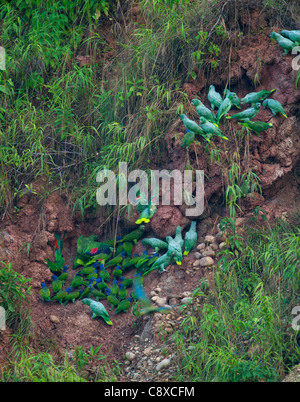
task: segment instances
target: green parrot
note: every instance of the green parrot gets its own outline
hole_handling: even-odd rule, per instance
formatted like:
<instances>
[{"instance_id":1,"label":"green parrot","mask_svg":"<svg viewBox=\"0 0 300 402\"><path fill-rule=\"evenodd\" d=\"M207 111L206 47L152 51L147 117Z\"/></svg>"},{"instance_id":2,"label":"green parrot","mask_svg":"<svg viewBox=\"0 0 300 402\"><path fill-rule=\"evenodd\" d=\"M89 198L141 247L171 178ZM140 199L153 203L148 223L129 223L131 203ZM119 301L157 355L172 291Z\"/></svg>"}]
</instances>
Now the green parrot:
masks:
<instances>
[{"instance_id":1,"label":"green parrot","mask_svg":"<svg viewBox=\"0 0 300 402\"><path fill-rule=\"evenodd\" d=\"M275 32L273 32L270 34L270 38L271 37L277 41L279 45L284 51L284 53L282 54L286 55L296 47L296 45L294 42Z\"/></svg>"},{"instance_id":2,"label":"green parrot","mask_svg":"<svg viewBox=\"0 0 300 402\"><path fill-rule=\"evenodd\" d=\"M110 275L109 273L103 265L104 264L100 264L100 271L99 276L102 280L102 281L106 282L110 282Z\"/></svg>"},{"instance_id":3,"label":"green parrot","mask_svg":"<svg viewBox=\"0 0 300 402\"><path fill-rule=\"evenodd\" d=\"M196 109L196 111L199 117L204 117L209 121L216 124L218 123L216 117L211 110L204 105L201 101L197 99L193 99L191 102L191 105L194 105Z\"/></svg>"},{"instance_id":4,"label":"green parrot","mask_svg":"<svg viewBox=\"0 0 300 402\"><path fill-rule=\"evenodd\" d=\"M166 239L168 243L168 248L167 255L169 256L173 256L175 260L175 261L178 265L182 265L181 264L182 259L183 259L181 246L170 236L167 236ZM154 266L157 262L158 264L159 259L153 264Z\"/></svg>"},{"instance_id":5,"label":"green parrot","mask_svg":"<svg viewBox=\"0 0 300 402\"><path fill-rule=\"evenodd\" d=\"M133 284L133 279L129 278L124 278L122 275L119 279L126 289L132 286Z\"/></svg>"},{"instance_id":6,"label":"green parrot","mask_svg":"<svg viewBox=\"0 0 300 402\"><path fill-rule=\"evenodd\" d=\"M182 142L181 146L185 146L188 150L190 146L194 141L195 139L195 133L189 130L187 130L187 131L183 138L182 137Z\"/></svg>"},{"instance_id":7,"label":"green parrot","mask_svg":"<svg viewBox=\"0 0 300 402\"><path fill-rule=\"evenodd\" d=\"M82 298L88 297L90 296L91 290L89 286L87 286L82 292L79 298L79 300L84 299Z\"/></svg>"},{"instance_id":8,"label":"green parrot","mask_svg":"<svg viewBox=\"0 0 300 402\"><path fill-rule=\"evenodd\" d=\"M220 129L213 124L209 122L203 117L200 118L201 127L208 136L212 136L214 135L219 136L224 139L228 140L228 138L224 135Z\"/></svg>"},{"instance_id":9,"label":"green parrot","mask_svg":"<svg viewBox=\"0 0 300 402\"><path fill-rule=\"evenodd\" d=\"M52 275L52 284L53 294L58 293L62 288L63 282L59 280L57 276L56 275Z\"/></svg>"},{"instance_id":10,"label":"green parrot","mask_svg":"<svg viewBox=\"0 0 300 402\"><path fill-rule=\"evenodd\" d=\"M135 221L136 224L149 223L151 219L157 210L157 209L156 205L153 205L151 204L145 208L141 213L140 217Z\"/></svg>"},{"instance_id":11,"label":"green parrot","mask_svg":"<svg viewBox=\"0 0 300 402\"><path fill-rule=\"evenodd\" d=\"M261 103L259 102L254 105L254 106L243 111L239 113L230 116L225 117L228 119L236 119L240 120L251 119L255 118L259 111L261 106Z\"/></svg>"},{"instance_id":12,"label":"green parrot","mask_svg":"<svg viewBox=\"0 0 300 402\"><path fill-rule=\"evenodd\" d=\"M264 90L257 92L252 92L248 94L243 98L242 97L241 102L245 104L248 103L252 105L253 106L258 102L265 100L266 98L274 92L277 90L275 89L274 89L270 91Z\"/></svg>"},{"instance_id":13,"label":"green parrot","mask_svg":"<svg viewBox=\"0 0 300 402\"><path fill-rule=\"evenodd\" d=\"M204 132L200 126L195 122L189 119L185 114L181 114L180 117L182 120L184 124L186 129L191 131L202 136L205 140L209 142L209 138L208 140Z\"/></svg>"},{"instance_id":14,"label":"green parrot","mask_svg":"<svg viewBox=\"0 0 300 402\"><path fill-rule=\"evenodd\" d=\"M168 248L168 244L164 241L156 238L145 238L142 240L142 244L150 246L154 248L156 252L162 249L166 249Z\"/></svg>"},{"instance_id":15,"label":"green parrot","mask_svg":"<svg viewBox=\"0 0 300 402\"><path fill-rule=\"evenodd\" d=\"M138 241L142 236L144 232L145 226L146 225L140 225L139 228L129 233L122 238L122 240L118 240L117 242L122 242L120 241L127 242L132 242L137 243L137 239Z\"/></svg>"},{"instance_id":16,"label":"green parrot","mask_svg":"<svg viewBox=\"0 0 300 402\"><path fill-rule=\"evenodd\" d=\"M126 312L130 307L132 299L133 298L129 297L126 299L121 301L117 307L115 311L115 315L121 312Z\"/></svg>"},{"instance_id":17,"label":"green parrot","mask_svg":"<svg viewBox=\"0 0 300 402\"><path fill-rule=\"evenodd\" d=\"M122 270L120 265L117 265L115 269L112 271L112 275L114 279L119 279L123 274L123 270Z\"/></svg>"},{"instance_id":18,"label":"green parrot","mask_svg":"<svg viewBox=\"0 0 300 402\"><path fill-rule=\"evenodd\" d=\"M58 276L58 278L63 284L67 281L68 277L68 272L67 272L69 268L68 264L67 266L66 264L63 268L63 272L62 274Z\"/></svg>"},{"instance_id":19,"label":"green parrot","mask_svg":"<svg viewBox=\"0 0 300 402\"><path fill-rule=\"evenodd\" d=\"M147 275L151 272L155 270L157 270L161 273L165 271L165 269L172 261L174 257L172 256L174 255L168 255L170 254L166 253L165 254L159 257L152 265L150 269L143 273L143 276Z\"/></svg>"},{"instance_id":20,"label":"green parrot","mask_svg":"<svg viewBox=\"0 0 300 402\"><path fill-rule=\"evenodd\" d=\"M289 30L284 30L279 33L286 38L290 39L292 41L296 43L294 44L300 45L300 30L295 30L287 31Z\"/></svg>"},{"instance_id":21,"label":"green parrot","mask_svg":"<svg viewBox=\"0 0 300 402\"><path fill-rule=\"evenodd\" d=\"M49 259L45 259L47 265L49 269L52 273L53 274L57 275L62 273L63 268L64 264L65 266L63 257L60 258L54 262L50 261Z\"/></svg>"},{"instance_id":22,"label":"green parrot","mask_svg":"<svg viewBox=\"0 0 300 402\"><path fill-rule=\"evenodd\" d=\"M288 117L282 105L277 100L271 99L267 99L263 102L263 106L264 108L269 107L269 108L271 111L273 116L275 116L279 113L281 113L285 118L289 118Z\"/></svg>"},{"instance_id":23,"label":"green parrot","mask_svg":"<svg viewBox=\"0 0 300 402\"><path fill-rule=\"evenodd\" d=\"M127 252L123 251L121 253L105 263L107 267L116 266L122 263L126 255L126 253Z\"/></svg>"},{"instance_id":24,"label":"green parrot","mask_svg":"<svg viewBox=\"0 0 300 402\"><path fill-rule=\"evenodd\" d=\"M140 316L148 314L153 314L157 312L161 313L165 313L169 312L171 307L170 308L166 307L155 307L151 302L147 296L146 294L143 286L139 281L135 280L134 282L134 286L136 297L136 298L143 308L139 310L139 314Z\"/></svg>"},{"instance_id":25,"label":"green parrot","mask_svg":"<svg viewBox=\"0 0 300 402\"><path fill-rule=\"evenodd\" d=\"M109 289L111 294L114 296L116 296L118 293L119 289L117 284L117 280L114 280L112 283L112 284Z\"/></svg>"},{"instance_id":26,"label":"green parrot","mask_svg":"<svg viewBox=\"0 0 300 402\"><path fill-rule=\"evenodd\" d=\"M185 237L185 241L184 239L185 245L185 250L183 254L186 255L188 255L191 250L196 246L198 237L196 229L196 221L192 221L189 231L186 232Z\"/></svg>"},{"instance_id":27,"label":"green parrot","mask_svg":"<svg viewBox=\"0 0 300 402\"><path fill-rule=\"evenodd\" d=\"M106 294L97 289L95 289L93 285L89 285L88 287L90 291L91 295L92 295L96 298L97 302L99 299L104 299L106 298Z\"/></svg>"},{"instance_id":28,"label":"green parrot","mask_svg":"<svg viewBox=\"0 0 300 402\"><path fill-rule=\"evenodd\" d=\"M122 283L117 286L119 286L119 290L117 296L120 301L123 300L127 299L127 291L123 283Z\"/></svg>"},{"instance_id":29,"label":"green parrot","mask_svg":"<svg viewBox=\"0 0 300 402\"><path fill-rule=\"evenodd\" d=\"M101 302L92 300L93 299L86 298L82 300L82 304L85 304L89 306L92 312L92 316L91 318L93 319L97 317L101 317L105 322L105 323L109 325L113 325L108 313L104 306Z\"/></svg>"},{"instance_id":30,"label":"green parrot","mask_svg":"<svg viewBox=\"0 0 300 402\"><path fill-rule=\"evenodd\" d=\"M69 293L65 290L62 290L60 291L56 294L53 296L53 299L57 301L61 304L62 304L65 298L68 294Z\"/></svg>"},{"instance_id":31,"label":"green parrot","mask_svg":"<svg viewBox=\"0 0 300 402\"><path fill-rule=\"evenodd\" d=\"M106 297L106 298L109 303L111 307L111 309L112 309L117 306L119 305L119 301L116 296L112 295L110 289L108 288L105 289Z\"/></svg>"},{"instance_id":32,"label":"green parrot","mask_svg":"<svg viewBox=\"0 0 300 402\"><path fill-rule=\"evenodd\" d=\"M66 305L68 301L72 301L74 303L75 300L80 297L80 296L83 291L81 290L75 291L77 290L73 291L72 290L71 286L66 289L67 294L64 299L64 305Z\"/></svg>"},{"instance_id":33,"label":"green parrot","mask_svg":"<svg viewBox=\"0 0 300 402\"><path fill-rule=\"evenodd\" d=\"M41 284L40 295L44 303L45 302L49 302L51 300L50 295L50 291L47 287L45 282L42 282Z\"/></svg>"},{"instance_id":34,"label":"green parrot","mask_svg":"<svg viewBox=\"0 0 300 402\"><path fill-rule=\"evenodd\" d=\"M84 252L87 248L89 243L98 241L97 240L97 236L96 235L92 235L87 237L84 237L82 234L77 240L77 254L79 255L84 253Z\"/></svg>"},{"instance_id":35,"label":"green parrot","mask_svg":"<svg viewBox=\"0 0 300 402\"><path fill-rule=\"evenodd\" d=\"M180 226L177 226L176 229L174 240L179 244L182 249L184 242L184 241L182 237L182 230Z\"/></svg>"},{"instance_id":36,"label":"green parrot","mask_svg":"<svg viewBox=\"0 0 300 402\"><path fill-rule=\"evenodd\" d=\"M77 273L74 277L72 281L71 286L73 288L78 288L82 285L84 280L83 277L82 277Z\"/></svg>"},{"instance_id":37,"label":"green parrot","mask_svg":"<svg viewBox=\"0 0 300 402\"><path fill-rule=\"evenodd\" d=\"M210 85L208 95L208 99L211 104L212 111L213 110L216 108L214 107L219 108L222 103L223 100L221 95L217 92L216 93L215 87L214 85Z\"/></svg>"},{"instance_id":38,"label":"green parrot","mask_svg":"<svg viewBox=\"0 0 300 402\"><path fill-rule=\"evenodd\" d=\"M96 285L98 289L98 290L103 291L101 290L105 290L108 286L109 285L100 278L99 277L96 281L95 287Z\"/></svg>"},{"instance_id":39,"label":"green parrot","mask_svg":"<svg viewBox=\"0 0 300 402\"><path fill-rule=\"evenodd\" d=\"M262 132L269 129L269 128L273 127L273 124L271 123L267 123L259 121L252 121L248 119L245 119L243 122L239 122L237 123L253 131L257 134L259 135Z\"/></svg>"},{"instance_id":40,"label":"green parrot","mask_svg":"<svg viewBox=\"0 0 300 402\"><path fill-rule=\"evenodd\" d=\"M57 259L62 256L63 242L64 238L66 233L64 233L62 240L60 236L58 233L55 233L55 238L54 242L55 246L55 259Z\"/></svg>"},{"instance_id":41,"label":"green parrot","mask_svg":"<svg viewBox=\"0 0 300 402\"><path fill-rule=\"evenodd\" d=\"M232 106L232 100L234 99L235 95L232 93L230 93L222 102L218 110L216 117L218 124L224 115L225 116L229 112ZM201 127L203 130L202 124Z\"/></svg>"},{"instance_id":42,"label":"green parrot","mask_svg":"<svg viewBox=\"0 0 300 402\"><path fill-rule=\"evenodd\" d=\"M239 110L241 107L241 102L236 93L231 91L228 89L226 89L225 94L226 98L227 97L231 94L233 94L233 97L231 101L233 103L231 104L237 107Z\"/></svg>"},{"instance_id":43,"label":"green parrot","mask_svg":"<svg viewBox=\"0 0 300 402\"><path fill-rule=\"evenodd\" d=\"M94 273L95 269L95 266L94 265L90 265L84 268L80 271L77 273L80 275L89 275L93 273Z\"/></svg>"}]
</instances>

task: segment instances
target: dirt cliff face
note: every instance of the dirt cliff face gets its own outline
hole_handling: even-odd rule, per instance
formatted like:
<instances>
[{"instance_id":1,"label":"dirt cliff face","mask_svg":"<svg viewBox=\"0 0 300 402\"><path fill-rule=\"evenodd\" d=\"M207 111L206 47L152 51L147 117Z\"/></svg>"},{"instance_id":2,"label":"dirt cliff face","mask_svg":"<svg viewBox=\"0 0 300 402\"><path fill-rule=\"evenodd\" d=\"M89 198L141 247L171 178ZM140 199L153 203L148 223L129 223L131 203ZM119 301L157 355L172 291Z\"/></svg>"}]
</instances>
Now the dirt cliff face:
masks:
<instances>
[{"instance_id":1,"label":"dirt cliff face","mask_svg":"<svg viewBox=\"0 0 300 402\"><path fill-rule=\"evenodd\" d=\"M288 115L287 119L280 115L272 117L269 110L261 108L256 120L272 122L274 127L258 136L251 132L248 143L242 144L236 140L236 133L241 127L235 122L226 122L220 126L230 140L215 139L213 144L221 150L221 161L211 160L211 155L201 142L191 146L188 153L181 145L185 130L181 120L176 121L165 137L168 160L164 169L178 169L182 171L191 165L193 169L205 170L205 213L198 218L198 231L202 234L210 233L216 218L225 213L224 202L224 189L227 170L234 153L238 153L243 171L252 170L260 178L263 194L249 194L243 201L241 214L246 216L258 205L265 209L270 219L291 211L299 204L299 175L300 143L299 139L300 127L300 91L295 89L296 72L292 68L292 56L283 56L280 47L270 39L269 35L272 30L281 31L281 26L269 26L263 14L254 11L250 18L253 32L251 36L241 37L237 46L232 48L230 68L226 65L226 73L220 74L209 82L201 72L195 81L185 83L183 87L191 100L196 97L202 100L208 107L207 94L209 85L214 84L219 92L223 92L228 80L231 89L241 98L250 92L277 89L272 97L281 102ZM38 336L55 339L60 348L72 350L77 345L89 347L104 343L103 354L113 349L115 357L121 352L122 342L132 334L129 326L132 321L132 315L116 316L114 328L107 329L104 324L97 322L91 323L90 312L79 303L66 306L41 304L39 294L40 284L43 280L50 284L51 274L44 263L45 258L54 259L53 241L55 232L66 233L65 242L65 260L71 267L76 253L76 240L81 235L97 234L100 240L105 240L101 219L96 217L83 222L72 214L72 210L66 198L55 191L45 201L35 195L25 195L17 201L17 213L13 212L1 223L0 244L0 260L12 262L14 269L25 276L32 279L32 291L33 295L31 304L32 316ZM158 206L158 210L151 221L146 227L147 234L164 238L169 235L174 235L177 226L186 227L191 221L185 217L185 206L176 206L171 204L170 206ZM156 273L144 281L147 292L161 280ZM134 226L131 220L122 220L124 233ZM191 118L198 119L192 106L186 112ZM51 313L59 318L59 322L53 322L50 318ZM170 281L173 287L181 286L182 278L178 283ZM189 281L191 290L199 279L197 276L196 281ZM248 17L240 22L244 26L250 22ZM141 246L137 246L140 253L145 249ZM34 183L34 188L38 189L40 183ZM181 271L187 267L183 263ZM237 112L233 109L230 114ZM121 343L120 333L123 337Z\"/></svg>"},{"instance_id":2,"label":"dirt cliff face","mask_svg":"<svg viewBox=\"0 0 300 402\"><path fill-rule=\"evenodd\" d=\"M214 84L218 92L222 94L228 82L230 90L236 92L240 99L251 92L276 89L271 98L278 100L283 106L288 116L287 120L283 115L272 116L270 110L262 107L254 120L273 123L273 127L257 136L252 131L246 148L246 144L237 144L236 133L241 130L241 126L236 122L221 122L220 127L230 141L226 142L218 139L214 140L215 145L221 150L223 158L223 166L211 160L210 154L202 146L191 144L188 155L181 144L185 129L180 119L167 134L165 138L169 155L170 168L185 170L188 159L194 169L203 169L205 173L205 194L206 206L213 209L214 205L218 205L226 182L226 164L230 167L230 160L234 153L238 153L242 172L252 171L258 175L263 194L249 194L242 202L243 215L247 215L257 206L264 208L267 212L269 219L278 217L296 207L299 200L299 184L297 177L300 155L300 122L299 118L300 92L295 86L297 72L292 67L294 55L283 56L281 47L268 36L273 31L281 32L282 26L268 26L263 14L254 10L250 17L252 34L241 39L237 47L231 49L231 65L226 67L226 73L219 75L208 83L201 73L195 82L189 82L183 85L191 100L195 98L201 99L206 106L210 107L207 97L209 84ZM199 120L192 105L186 114L192 119ZM234 114L239 110L233 109L229 114ZM224 155L230 155L225 163ZM244 105L243 110L251 105ZM245 20L249 21L249 15Z\"/></svg>"}]
</instances>

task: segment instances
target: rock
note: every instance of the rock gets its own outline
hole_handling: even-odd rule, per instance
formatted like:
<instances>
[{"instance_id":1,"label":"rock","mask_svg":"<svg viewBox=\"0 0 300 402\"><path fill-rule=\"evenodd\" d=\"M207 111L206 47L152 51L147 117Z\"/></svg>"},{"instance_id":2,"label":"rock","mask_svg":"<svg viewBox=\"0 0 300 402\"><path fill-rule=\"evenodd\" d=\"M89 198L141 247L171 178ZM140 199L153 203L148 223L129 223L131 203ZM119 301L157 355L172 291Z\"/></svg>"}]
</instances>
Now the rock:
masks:
<instances>
[{"instance_id":1,"label":"rock","mask_svg":"<svg viewBox=\"0 0 300 402\"><path fill-rule=\"evenodd\" d=\"M214 260L209 256L205 257L203 257L200 261L200 266L204 267L211 266L214 264Z\"/></svg>"},{"instance_id":2,"label":"rock","mask_svg":"<svg viewBox=\"0 0 300 402\"><path fill-rule=\"evenodd\" d=\"M156 295L152 297L151 300L155 302L155 300L156 302L158 298L159 300L159 296Z\"/></svg>"},{"instance_id":3,"label":"rock","mask_svg":"<svg viewBox=\"0 0 300 402\"><path fill-rule=\"evenodd\" d=\"M147 356L149 356L151 353L153 348L151 346L147 348L142 352Z\"/></svg>"},{"instance_id":4,"label":"rock","mask_svg":"<svg viewBox=\"0 0 300 402\"><path fill-rule=\"evenodd\" d=\"M235 225L237 227L238 227L242 226L245 222L245 218L236 218Z\"/></svg>"},{"instance_id":5,"label":"rock","mask_svg":"<svg viewBox=\"0 0 300 402\"><path fill-rule=\"evenodd\" d=\"M162 307L166 305L167 301L167 300L166 298L162 298L158 297L155 302L156 302L156 304L160 307Z\"/></svg>"},{"instance_id":6,"label":"rock","mask_svg":"<svg viewBox=\"0 0 300 402\"><path fill-rule=\"evenodd\" d=\"M126 360L130 361L135 360L133 359L137 356L135 354L129 351L130 352L126 352L125 357Z\"/></svg>"},{"instance_id":7,"label":"rock","mask_svg":"<svg viewBox=\"0 0 300 402\"><path fill-rule=\"evenodd\" d=\"M217 251L219 247L217 243L212 243L211 246L212 250Z\"/></svg>"},{"instance_id":8,"label":"rock","mask_svg":"<svg viewBox=\"0 0 300 402\"><path fill-rule=\"evenodd\" d=\"M158 288L155 288L155 292L160 293L162 289L160 287L156 287Z\"/></svg>"},{"instance_id":9,"label":"rock","mask_svg":"<svg viewBox=\"0 0 300 402\"><path fill-rule=\"evenodd\" d=\"M208 249L206 250L202 253L203 258L204 257L213 257L215 256L215 252L211 249Z\"/></svg>"},{"instance_id":10,"label":"rock","mask_svg":"<svg viewBox=\"0 0 300 402\"><path fill-rule=\"evenodd\" d=\"M210 235L206 235L204 241L207 243L214 243L215 241L215 237Z\"/></svg>"},{"instance_id":11,"label":"rock","mask_svg":"<svg viewBox=\"0 0 300 402\"><path fill-rule=\"evenodd\" d=\"M58 324L60 321L58 317L54 315L50 315L49 319L50 319L51 322Z\"/></svg>"},{"instance_id":12,"label":"rock","mask_svg":"<svg viewBox=\"0 0 300 402\"><path fill-rule=\"evenodd\" d=\"M194 255L195 260L196 259L200 259L202 255L200 252L195 252Z\"/></svg>"},{"instance_id":13,"label":"rock","mask_svg":"<svg viewBox=\"0 0 300 402\"><path fill-rule=\"evenodd\" d=\"M170 298L172 299L169 299L169 305L172 306L178 304L179 300L178 302L178 299L174 298Z\"/></svg>"},{"instance_id":14,"label":"rock","mask_svg":"<svg viewBox=\"0 0 300 402\"><path fill-rule=\"evenodd\" d=\"M226 240L227 235L228 235L226 231L224 233L222 232L218 232L215 237L216 242L218 243L225 242Z\"/></svg>"},{"instance_id":15,"label":"rock","mask_svg":"<svg viewBox=\"0 0 300 402\"><path fill-rule=\"evenodd\" d=\"M225 248L226 246L226 242L221 242L219 245L219 247L221 250Z\"/></svg>"},{"instance_id":16,"label":"rock","mask_svg":"<svg viewBox=\"0 0 300 402\"><path fill-rule=\"evenodd\" d=\"M192 297L185 297L181 299L181 303L184 304L190 303L193 299Z\"/></svg>"},{"instance_id":17,"label":"rock","mask_svg":"<svg viewBox=\"0 0 300 402\"><path fill-rule=\"evenodd\" d=\"M201 243L197 246L197 250L201 250L200 251L204 249L205 249L206 245L205 243Z\"/></svg>"},{"instance_id":18,"label":"rock","mask_svg":"<svg viewBox=\"0 0 300 402\"><path fill-rule=\"evenodd\" d=\"M150 294L150 296L156 296L157 295L155 291L151 291Z\"/></svg>"},{"instance_id":19,"label":"rock","mask_svg":"<svg viewBox=\"0 0 300 402\"><path fill-rule=\"evenodd\" d=\"M196 260L193 264L194 267L196 267L200 265L200 260Z\"/></svg>"},{"instance_id":20,"label":"rock","mask_svg":"<svg viewBox=\"0 0 300 402\"><path fill-rule=\"evenodd\" d=\"M170 363L170 359L166 359L168 358L164 359L156 365L156 370L159 371L163 369L164 368L168 367Z\"/></svg>"}]
</instances>

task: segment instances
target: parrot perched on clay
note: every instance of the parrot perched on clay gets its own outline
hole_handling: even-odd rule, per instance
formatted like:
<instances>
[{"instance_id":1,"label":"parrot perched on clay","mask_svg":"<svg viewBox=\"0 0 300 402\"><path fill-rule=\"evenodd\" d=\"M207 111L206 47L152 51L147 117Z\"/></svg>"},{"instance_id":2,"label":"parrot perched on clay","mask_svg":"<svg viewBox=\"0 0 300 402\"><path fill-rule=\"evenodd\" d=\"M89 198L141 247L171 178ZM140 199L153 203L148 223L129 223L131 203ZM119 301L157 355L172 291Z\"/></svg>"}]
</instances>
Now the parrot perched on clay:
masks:
<instances>
[{"instance_id":1,"label":"parrot perched on clay","mask_svg":"<svg viewBox=\"0 0 300 402\"><path fill-rule=\"evenodd\" d=\"M177 226L176 229L174 240L179 244L181 248L183 247L184 243L184 241L182 237L182 230L180 226Z\"/></svg>"},{"instance_id":2,"label":"parrot perched on clay","mask_svg":"<svg viewBox=\"0 0 300 402\"><path fill-rule=\"evenodd\" d=\"M124 278L122 275L119 279L122 284L123 284L126 289L132 286L133 284L133 279L129 278Z\"/></svg>"},{"instance_id":3,"label":"parrot perched on clay","mask_svg":"<svg viewBox=\"0 0 300 402\"><path fill-rule=\"evenodd\" d=\"M147 275L151 272L155 270L157 270L161 273L165 271L165 269L173 260L173 255L168 255L170 254L166 253L165 254L161 256L152 264L151 268L144 272L143 275L143 276Z\"/></svg>"},{"instance_id":4,"label":"parrot perched on clay","mask_svg":"<svg viewBox=\"0 0 300 402\"><path fill-rule=\"evenodd\" d=\"M63 284L67 281L68 277L68 272L67 272L69 268L68 264L67 266L66 264L63 268L63 272L62 274L58 276L58 278Z\"/></svg>"},{"instance_id":5,"label":"parrot perched on clay","mask_svg":"<svg viewBox=\"0 0 300 402\"><path fill-rule=\"evenodd\" d=\"M116 296L112 295L110 290L111 289L107 288L103 291L105 291L107 301L108 301L111 307L111 309L112 309L117 306L119 305L119 301Z\"/></svg>"},{"instance_id":6,"label":"parrot perched on clay","mask_svg":"<svg viewBox=\"0 0 300 402\"><path fill-rule=\"evenodd\" d=\"M205 133L208 137L216 135L226 140L228 140L228 138L223 134L221 130L212 123L209 122L203 117L200 118L201 127Z\"/></svg>"},{"instance_id":7,"label":"parrot perched on clay","mask_svg":"<svg viewBox=\"0 0 300 402\"><path fill-rule=\"evenodd\" d=\"M57 276L56 275L52 275L52 284L53 294L58 293L62 288L63 282L59 280Z\"/></svg>"},{"instance_id":8,"label":"parrot perched on clay","mask_svg":"<svg viewBox=\"0 0 300 402\"><path fill-rule=\"evenodd\" d=\"M190 146L194 141L195 139L195 133L189 130L188 129L182 140L181 146L185 146L188 150Z\"/></svg>"},{"instance_id":9,"label":"parrot perched on clay","mask_svg":"<svg viewBox=\"0 0 300 402\"><path fill-rule=\"evenodd\" d=\"M231 94L233 94L233 97L231 101L233 103L231 104L237 107L239 110L241 107L241 102L236 93L231 91L228 89L226 89L225 94L226 98L227 97Z\"/></svg>"},{"instance_id":10,"label":"parrot perched on clay","mask_svg":"<svg viewBox=\"0 0 300 402\"><path fill-rule=\"evenodd\" d=\"M274 92L277 90L275 89L274 89L270 91L264 90L257 92L252 92L248 94L243 98L241 100L242 103L247 104L247 103L252 105L253 106L258 102L260 102L264 100Z\"/></svg>"},{"instance_id":11,"label":"parrot perched on clay","mask_svg":"<svg viewBox=\"0 0 300 402\"><path fill-rule=\"evenodd\" d=\"M115 315L121 312L126 312L130 307L132 299L131 297L130 297L126 299L121 301L120 302L115 311Z\"/></svg>"},{"instance_id":12,"label":"parrot perched on clay","mask_svg":"<svg viewBox=\"0 0 300 402\"><path fill-rule=\"evenodd\" d=\"M261 103L259 102L254 105L254 106L243 111L238 113L231 116L228 116L225 118L230 119L239 119L237 120L253 119L257 115L260 109L261 105Z\"/></svg>"},{"instance_id":13,"label":"parrot perched on clay","mask_svg":"<svg viewBox=\"0 0 300 402\"><path fill-rule=\"evenodd\" d=\"M51 300L50 297L50 291L47 287L45 282L42 282L41 284L40 295L43 301L43 302L47 302Z\"/></svg>"},{"instance_id":14,"label":"parrot perched on clay","mask_svg":"<svg viewBox=\"0 0 300 402\"><path fill-rule=\"evenodd\" d=\"M296 45L300 45L300 30L295 30L287 31L289 30L284 30L279 33L286 38L290 39L291 41L295 42Z\"/></svg>"},{"instance_id":15,"label":"parrot perched on clay","mask_svg":"<svg viewBox=\"0 0 300 402\"><path fill-rule=\"evenodd\" d=\"M189 231L186 232L184 241L185 247L184 255L188 255L191 250L196 246L198 237L196 229L196 221L192 221Z\"/></svg>"},{"instance_id":16,"label":"parrot perched on clay","mask_svg":"<svg viewBox=\"0 0 300 402\"><path fill-rule=\"evenodd\" d=\"M183 258L182 254L182 250L180 246L171 236L167 236L166 239L168 243L168 248L167 255L169 256L173 256L177 264L180 265ZM159 260L159 259L153 264L154 266Z\"/></svg>"},{"instance_id":17,"label":"parrot perched on clay","mask_svg":"<svg viewBox=\"0 0 300 402\"><path fill-rule=\"evenodd\" d=\"M97 289L92 285L89 285L88 287L90 291L90 294L95 297L97 301L100 299L104 299L106 298L106 294L101 291Z\"/></svg>"},{"instance_id":18,"label":"parrot perched on clay","mask_svg":"<svg viewBox=\"0 0 300 402\"><path fill-rule=\"evenodd\" d=\"M219 108L223 101L222 97L217 91L216 93L215 87L214 85L210 85L208 95L208 99L211 104L211 107L213 111L215 108Z\"/></svg>"},{"instance_id":19,"label":"parrot perched on clay","mask_svg":"<svg viewBox=\"0 0 300 402\"><path fill-rule=\"evenodd\" d=\"M130 241L131 242L137 243L137 239L138 241L142 236L144 233L145 225L140 225L139 228L129 233L122 238L123 243L124 242ZM122 241L120 239L120 241L116 241L118 242Z\"/></svg>"},{"instance_id":20,"label":"parrot perched on clay","mask_svg":"<svg viewBox=\"0 0 300 402\"><path fill-rule=\"evenodd\" d=\"M269 128L273 127L273 124L271 123L267 123L259 121L252 121L248 119L245 119L243 122L239 122L237 123L253 131L257 134L259 135L262 132L269 129Z\"/></svg>"},{"instance_id":21,"label":"parrot perched on clay","mask_svg":"<svg viewBox=\"0 0 300 402\"><path fill-rule=\"evenodd\" d=\"M279 101L272 99L267 99L263 102L263 106L264 108L269 107L269 108L271 111L273 116L275 116L279 113L280 113L286 118L288 117L283 107L280 103Z\"/></svg>"},{"instance_id":22,"label":"parrot perched on clay","mask_svg":"<svg viewBox=\"0 0 300 402\"><path fill-rule=\"evenodd\" d=\"M284 53L282 54L286 55L293 50L296 46L296 45L292 40L288 39L281 35L275 32L273 32L270 34L270 38L271 37L277 41L279 45L284 51Z\"/></svg>"},{"instance_id":23,"label":"parrot perched on clay","mask_svg":"<svg viewBox=\"0 0 300 402\"><path fill-rule=\"evenodd\" d=\"M204 105L201 101L197 99L193 99L191 102L191 104L195 106L196 110L197 113L199 117L204 117L209 121L212 123L213 123L217 124L217 120L216 117L211 110Z\"/></svg>"},{"instance_id":24,"label":"parrot perched on clay","mask_svg":"<svg viewBox=\"0 0 300 402\"><path fill-rule=\"evenodd\" d=\"M119 286L119 290L117 296L119 300L125 300L127 297L127 291L124 285L122 283L117 286Z\"/></svg>"},{"instance_id":25,"label":"parrot perched on clay","mask_svg":"<svg viewBox=\"0 0 300 402\"><path fill-rule=\"evenodd\" d=\"M232 106L232 100L234 99L235 95L234 93L230 93L222 102L218 110L216 117L218 124L224 115L225 116L229 112ZM203 130L202 124L201 127Z\"/></svg>"},{"instance_id":26,"label":"parrot perched on clay","mask_svg":"<svg viewBox=\"0 0 300 402\"><path fill-rule=\"evenodd\" d=\"M108 313L104 306L101 302L92 300L93 299L86 298L82 300L82 304L85 304L89 306L92 312L92 319L99 317L100 317L109 325L113 325Z\"/></svg>"},{"instance_id":27,"label":"parrot perched on clay","mask_svg":"<svg viewBox=\"0 0 300 402\"><path fill-rule=\"evenodd\" d=\"M150 246L154 248L156 252L162 249L166 249L168 248L168 244L164 241L156 238L146 238L142 239L142 244Z\"/></svg>"},{"instance_id":28,"label":"parrot perched on clay","mask_svg":"<svg viewBox=\"0 0 300 402\"><path fill-rule=\"evenodd\" d=\"M204 138L205 138L205 140L209 142L209 141L206 137L204 132L200 126L195 122L194 121L189 119L185 114L181 114L180 117L182 120L186 129L191 131L195 133L196 134L198 134Z\"/></svg>"}]
</instances>

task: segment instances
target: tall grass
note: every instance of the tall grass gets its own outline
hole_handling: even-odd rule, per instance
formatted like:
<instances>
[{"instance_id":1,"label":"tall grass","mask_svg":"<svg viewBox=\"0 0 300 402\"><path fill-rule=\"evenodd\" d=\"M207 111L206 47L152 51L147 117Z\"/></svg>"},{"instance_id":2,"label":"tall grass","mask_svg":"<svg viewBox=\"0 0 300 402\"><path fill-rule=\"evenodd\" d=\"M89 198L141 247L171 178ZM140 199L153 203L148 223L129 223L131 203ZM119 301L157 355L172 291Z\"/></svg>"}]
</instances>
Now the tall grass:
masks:
<instances>
[{"instance_id":1,"label":"tall grass","mask_svg":"<svg viewBox=\"0 0 300 402\"><path fill-rule=\"evenodd\" d=\"M211 289L201 297L200 306L192 311L183 324L182 331L175 336L179 357L179 367L178 380L194 379L192 381L223 381L227 382L244 381L279 381L291 367L299 362L300 355L299 340L299 331L292 329L292 308L300 304L299 283L300 279L299 266L300 234L299 227L291 227L283 222L278 222L274 228L267 227L252 229L239 254L234 253L235 241L239 239L234 235L228 249L220 253L221 258L213 280L208 281Z\"/></svg>"}]
</instances>

